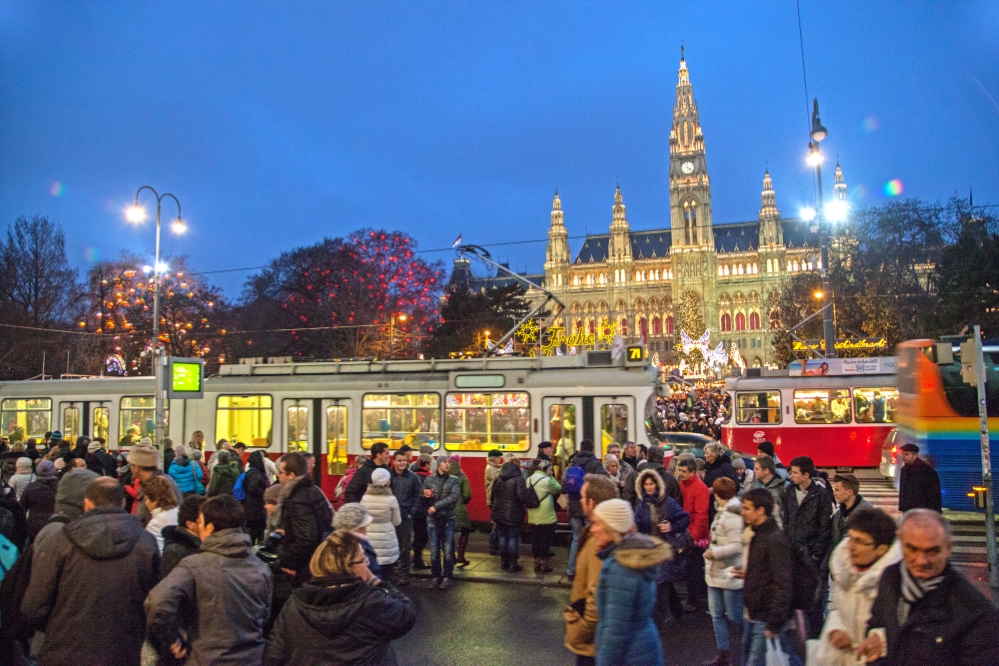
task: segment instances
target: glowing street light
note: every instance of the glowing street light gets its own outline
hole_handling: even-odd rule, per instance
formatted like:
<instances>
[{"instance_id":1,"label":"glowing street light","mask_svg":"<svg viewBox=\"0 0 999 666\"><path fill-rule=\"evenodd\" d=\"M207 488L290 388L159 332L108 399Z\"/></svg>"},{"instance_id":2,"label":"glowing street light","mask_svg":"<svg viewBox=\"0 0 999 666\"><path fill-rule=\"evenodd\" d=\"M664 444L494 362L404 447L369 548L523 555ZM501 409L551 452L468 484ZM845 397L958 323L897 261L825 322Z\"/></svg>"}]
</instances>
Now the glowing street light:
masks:
<instances>
[{"instance_id":1,"label":"glowing street light","mask_svg":"<svg viewBox=\"0 0 999 666\"><path fill-rule=\"evenodd\" d=\"M848 211L848 207L846 202L842 200L834 200L824 206L824 215L826 219L832 222L842 222L846 219Z\"/></svg>"},{"instance_id":2,"label":"glowing street light","mask_svg":"<svg viewBox=\"0 0 999 666\"><path fill-rule=\"evenodd\" d=\"M393 314L390 319L390 340L389 359L394 358L394 329L396 321L405 322L408 318L407 314Z\"/></svg>"},{"instance_id":3,"label":"glowing street light","mask_svg":"<svg viewBox=\"0 0 999 666\"><path fill-rule=\"evenodd\" d=\"M146 219L147 215L145 209L138 205L138 201L127 209L126 214L128 220L134 223L141 223Z\"/></svg>"},{"instance_id":4,"label":"glowing street light","mask_svg":"<svg viewBox=\"0 0 999 666\"><path fill-rule=\"evenodd\" d=\"M810 222L816 218L817 212L814 208L810 207L805 207L801 209L799 214L802 219L807 222Z\"/></svg>"},{"instance_id":5,"label":"glowing street light","mask_svg":"<svg viewBox=\"0 0 999 666\"><path fill-rule=\"evenodd\" d=\"M818 290L814 292L813 296L817 299L821 300L824 296L824 292L820 290Z\"/></svg>"},{"instance_id":6,"label":"glowing street light","mask_svg":"<svg viewBox=\"0 0 999 666\"><path fill-rule=\"evenodd\" d=\"M829 235L828 224L823 224L823 219L837 221L840 215L845 216L845 211L841 213L838 207L831 211L824 204L822 187L821 166L823 159L819 144L828 136L828 130L821 124L817 99L813 99L812 125L810 133L809 151L806 162L815 169L818 192L818 227L821 250L821 269L823 285L823 332L826 359L835 357L835 333L832 315L833 307L830 296L828 267L829 263ZM832 211L836 215L828 215Z\"/></svg>"}]
</instances>

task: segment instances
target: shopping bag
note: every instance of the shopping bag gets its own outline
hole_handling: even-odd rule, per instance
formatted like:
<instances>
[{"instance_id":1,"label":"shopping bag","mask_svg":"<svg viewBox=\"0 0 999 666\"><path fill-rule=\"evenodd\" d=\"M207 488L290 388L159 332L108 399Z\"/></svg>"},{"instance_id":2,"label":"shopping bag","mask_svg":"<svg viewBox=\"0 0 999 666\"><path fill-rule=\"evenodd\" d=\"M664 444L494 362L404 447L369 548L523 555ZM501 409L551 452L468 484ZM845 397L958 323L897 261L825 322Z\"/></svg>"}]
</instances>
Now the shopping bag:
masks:
<instances>
[{"instance_id":1,"label":"shopping bag","mask_svg":"<svg viewBox=\"0 0 999 666\"><path fill-rule=\"evenodd\" d=\"M777 639L768 639L765 664L767 666L790 666L790 661L789 657L782 649Z\"/></svg>"}]
</instances>

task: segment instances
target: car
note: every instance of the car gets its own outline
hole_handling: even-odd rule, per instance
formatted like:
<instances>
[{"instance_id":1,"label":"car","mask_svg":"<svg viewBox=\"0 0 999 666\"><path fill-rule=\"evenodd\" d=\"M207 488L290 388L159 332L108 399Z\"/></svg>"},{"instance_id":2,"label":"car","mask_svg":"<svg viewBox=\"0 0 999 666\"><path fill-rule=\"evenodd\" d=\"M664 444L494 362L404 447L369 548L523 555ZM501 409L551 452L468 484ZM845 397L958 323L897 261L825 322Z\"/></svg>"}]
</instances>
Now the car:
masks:
<instances>
[{"instance_id":1,"label":"car","mask_svg":"<svg viewBox=\"0 0 999 666\"><path fill-rule=\"evenodd\" d=\"M666 432L658 434L658 437L665 451L667 462L672 457L681 453L688 452L692 454L697 458L704 459L704 447L710 443L722 444L718 440L702 434L682 432ZM748 469L752 470L755 458L742 454L738 454L746 463ZM734 459L734 451L726 446L721 445L725 454Z\"/></svg>"}]
</instances>

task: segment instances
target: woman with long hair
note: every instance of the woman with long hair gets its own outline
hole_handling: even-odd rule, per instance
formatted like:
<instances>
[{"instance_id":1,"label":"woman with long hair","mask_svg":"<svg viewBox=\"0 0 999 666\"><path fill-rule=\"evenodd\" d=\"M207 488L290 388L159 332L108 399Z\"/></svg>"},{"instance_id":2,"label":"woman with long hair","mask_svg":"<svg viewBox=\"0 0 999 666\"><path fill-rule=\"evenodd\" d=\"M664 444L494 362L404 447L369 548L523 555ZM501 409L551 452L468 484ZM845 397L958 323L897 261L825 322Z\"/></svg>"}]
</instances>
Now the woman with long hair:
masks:
<instances>
[{"instance_id":1,"label":"woman with long hair","mask_svg":"<svg viewBox=\"0 0 999 666\"><path fill-rule=\"evenodd\" d=\"M178 524L178 504L171 485L164 475L155 475L140 483L146 508L150 511L151 518L145 529L155 538L159 550L162 555L164 544L162 533L164 527Z\"/></svg>"}]
</instances>

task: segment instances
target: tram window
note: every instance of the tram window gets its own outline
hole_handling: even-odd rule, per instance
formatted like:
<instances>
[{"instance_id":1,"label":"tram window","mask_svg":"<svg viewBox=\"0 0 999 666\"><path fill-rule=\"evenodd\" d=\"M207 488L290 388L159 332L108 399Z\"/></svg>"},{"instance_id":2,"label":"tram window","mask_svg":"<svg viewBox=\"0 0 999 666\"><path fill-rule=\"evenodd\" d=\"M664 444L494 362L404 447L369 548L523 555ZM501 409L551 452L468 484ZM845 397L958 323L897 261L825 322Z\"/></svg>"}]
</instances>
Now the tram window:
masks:
<instances>
[{"instance_id":1,"label":"tram window","mask_svg":"<svg viewBox=\"0 0 999 666\"><path fill-rule=\"evenodd\" d=\"M215 441L226 439L232 443L243 442L249 447L264 448L271 447L273 415L271 395L224 395L217 398Z\"/></svg>"},{"instance_id":2,"label":"tram window","mask_svg":"<svg viewBox=\"0 0 999 666\"><path fill-rule=\"evenodd\" d=\"M850 391L846 389L809 389L794 391L794 402L795 422L801 424L838 424L851 422Z\"/></svg>"},{"instance_id":3,"label":"tram window","mask_svg":"<svg viewBox=\"0 0 999 666\"><path fill-rule=\"evenodd\" d=\"M37 398L33 399L4 399L0 405L0 433L8 437L10 442L27 441L30 437L41 441L47 432L51 431L51 418L52 400L47 398Z\"/></svg>"},{"instance_id":4,"label":"tram window","mask_svg":"<svg viewBox=\"0 0 999 666\"><path fill-rule=\"evenodd\" d=\"M893 387L885 387L881 388L853 388L855 414L857 423L894 423L899 397L899 390Z\"/></svg>"},{"instance_id":5,"label":"tram window","mask_svg":"<svg viewBox=\"0 0 999 666\"><path fill-rule=\"evenodd\" d=\"M96 407L93 409L92 430L92 439L102 438L107 443L109 434L109 408L105 407Z\"/></svg>"},{"instance_id":6,"label":"tram window","mask_svg":"<svg viewBox=\"0 0 999 666\"><path fill-rule=\"evenodd\" d=\"M601 437L603 450L615 442L623 446L628 442L628 407L623 404L606 404L601 406Z\"/></svg>"},{"instance_id":7,"label":"tram window","mask_svg":"<svg viewBox=\"0 0 999 666\"><path fill-rule=\"evenodd\" d=\"M63 409L62 433L64 439L74 444L80 435L81 422L80 417L80 409L76 407L67 407Z\"/></svg>"},{"instance_id":8,"label":"tram window","mask_svg":"<svg viewBox=\"0 0 999 666\"><path fill-rule=\"evenodd\" d=\"M341 475L345 472L347 463L347 406L332 405L327 407L326 415L327 427L326 433L327 443L327 459L328 475Z\"/></svg>"},{"instance_id":9,"label":"tram window","mask_svg":"<svg viewBox=\"0 0 999 666\"><path fill-rule=\"evenodd\" d=\"M781 420L781 396L780 391L756 391L752 392L737 392L736 397L736 423L741 425L746 424L779 424Z\"/></svg>"},{"instance_id":10,"label":"tram window","mask_svg":"<svg viewBox=\"0 0 999 666\"><path fill-rule=\"evenodd\" d=\"M428 444L437 449L439 445L439 430L440 396L436 393L408 393L406 394L365 394L363 399L362 416L362 448L369 449L377 442L387 443L392 450L397 449L406 443L416 451L423 444Z\"/></svg>"},{"instance_id":11,"label":"tram window","mask_svg":"<svg viewBox=\"0 0 999 666\"><path fill-rule=\"evenodd\" d=\"M565 463L576 451L576 428L577 418L575 405L569 404L556 404L549 407L550 436L554 446L556 456Z\"/></svg>"},{"instance_id":12,"label":"tram window","mask_svg":"<svg viewBox=\"0 0 999 666\"><path fill-rule=\"evenodd\" d=\"M142 437L155 437L155 405L153 396L141 396L139 397L125 397L121 399L119 416L119 446L129 446L138 443ZM169 433L168 410L165 409L165 423L164 436Z\"/></svg>"},{"instance_id":13,"label":"tram window","mask_svg":"<svg viewBox=\"0 0 999 666\"><path fill-rule=\"evenodd\" d=\"M445 446L446 450L475 451L497 449L508 451L527 451L530 447L530 416L529 397L526 392L505 393L449 393L446 397L445 428Z\"/></svg>"},{"instance_id":14,"label":"tram window","mask_svg":"<svg viewBox=\"0 0 999 666\"><path fill-rule=\"evenodd\" d=\"M287 439L289 451L307 451L309 439L309 426L310 422L308 405L303 404L287 406Z\"/></svg>"}]
</instances>

